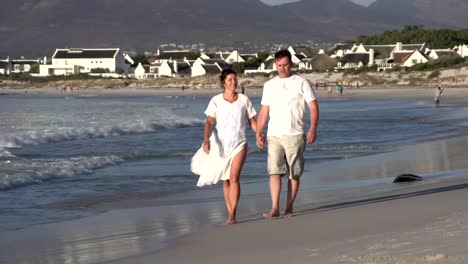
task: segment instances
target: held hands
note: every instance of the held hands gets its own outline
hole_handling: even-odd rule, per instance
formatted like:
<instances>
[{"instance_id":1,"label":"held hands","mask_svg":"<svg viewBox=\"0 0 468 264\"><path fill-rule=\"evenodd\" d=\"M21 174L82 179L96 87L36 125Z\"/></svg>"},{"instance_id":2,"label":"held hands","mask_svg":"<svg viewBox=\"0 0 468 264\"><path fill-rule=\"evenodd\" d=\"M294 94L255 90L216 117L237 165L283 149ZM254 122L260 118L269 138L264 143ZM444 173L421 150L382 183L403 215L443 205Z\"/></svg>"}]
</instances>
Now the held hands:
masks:
<instances>
[{"instance_id":1,"label":"held hands","mask_svg":"<svg viewBox=\"0 0 468 264\"><path fill-rule=\"evenodd\" d=\"M204 142L203 145L203 151L208 154L210 150L210 142L208 141L209 142Z\"/></svg>"},{"instance_id":2,"label":"held hands","mask_svg":"<svg viewBox=\"0 0 468 264\"><path fill-rule=\"evenodd\" d=\"M259 147L257 148L263 149L265 145L265 136L263 132L261 132L256 134L256 145Z\"/></svg>"}]
</instances>

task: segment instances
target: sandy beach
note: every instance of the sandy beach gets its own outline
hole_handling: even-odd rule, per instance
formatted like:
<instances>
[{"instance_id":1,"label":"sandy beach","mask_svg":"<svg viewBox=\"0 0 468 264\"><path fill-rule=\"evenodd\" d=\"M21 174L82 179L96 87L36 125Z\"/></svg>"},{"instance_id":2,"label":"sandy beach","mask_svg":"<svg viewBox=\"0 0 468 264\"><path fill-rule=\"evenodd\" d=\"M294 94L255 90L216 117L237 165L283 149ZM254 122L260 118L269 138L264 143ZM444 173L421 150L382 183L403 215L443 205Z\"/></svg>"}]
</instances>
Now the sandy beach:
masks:
<instances>
[{"instance_id":1,"label":"sandy beach","mask_svg":"<svg viewBox=\"0 0 468 264\"><path fill-rule=\"evenodd\" d=\"M390 152L335 161L313 167L315 174L321 177L333 177L346 174L355 177L367 174L382 174L396 176L403 173L421 174L425 180L419 182L395 184L391 191L353 193L345 200L323 203L314 202L313 191L299 191L299 197L311 201L296 208L296 215L292 218L263 219L260 212L243 217L238 225L214 227L204 224L209 209L200 208L196 205L174 206L169 203L156 205L152 199L128 203L125 209L113 209L112 203L99 209L104 212L96 216L54 224L41 225L19 230L3 232L0 246L4 255L0 257L0 263L111 263L115 264L148 263L365 263L468 263L468 168L467 152L468 146L468 135L401 146ZM345 89L343 97L361 99L365 98L400 99L412 101L432 102L434 95L433 86L388 88L368 87ZM73 91L82 95L119 94L156 94L168 96L193 96L219 93L217 89L186 90L138 88L94 89L87 88ZM199 230L181 232L179 238L162 247L153 242L162 239L156 235L164 226L155 227L154 222L157 217L170 221L200 221ZM460 87L446 88L441 100L441 106L462 106L468 104L468 88ZM0 93L62 93L51 87L25 90L3 89ZM267 211L269 205L268 197L245 197L241 197L241 204L257 203ZM305 177L300 189L313 189L314 181ZM245 90L248 96L261 96L261 88L251 88ZM171 211L187 212L183 219L173 217ZM318 97L338 96L329 94L324 90L318 90ZM220 207L223 203L213 202L213 207Z\"/></svg>"}]
</instances>

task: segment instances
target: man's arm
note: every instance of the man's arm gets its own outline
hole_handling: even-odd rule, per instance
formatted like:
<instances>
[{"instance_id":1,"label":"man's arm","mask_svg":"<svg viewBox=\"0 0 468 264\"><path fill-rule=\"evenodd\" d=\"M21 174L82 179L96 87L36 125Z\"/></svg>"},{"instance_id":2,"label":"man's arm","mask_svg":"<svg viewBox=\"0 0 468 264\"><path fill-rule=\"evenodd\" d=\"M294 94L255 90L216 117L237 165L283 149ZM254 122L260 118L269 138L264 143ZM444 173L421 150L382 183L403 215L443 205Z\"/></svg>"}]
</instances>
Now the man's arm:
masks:
<instances>
[{"instance_id":1,"label":"man's arm","mask_svg":"<svg viewBox=\"0 0 468 264\"><path fill-rule=\"evenodd\" d=\"M265 105L262 105L259 112L257 120L256 133L256 140L257 146L261 149L263 149L265 144L265 135L263 131L265 127L269 114L269 106Z\"/></svg>"},{"instance_id":2,"label":"man's arm","mask_svg":"<svg viewBox=\"0 0 468 264\"><path fill-rule=\"evenodd\" d=\"M307 139L307 143L310 144L314 143L316 139L316 134L319 118L319 109L318 104L316 100L310 101L312 102L307 103L309 108L310 116L310 127L307 133L306 137Z\"/></svg>"}]
</instances>

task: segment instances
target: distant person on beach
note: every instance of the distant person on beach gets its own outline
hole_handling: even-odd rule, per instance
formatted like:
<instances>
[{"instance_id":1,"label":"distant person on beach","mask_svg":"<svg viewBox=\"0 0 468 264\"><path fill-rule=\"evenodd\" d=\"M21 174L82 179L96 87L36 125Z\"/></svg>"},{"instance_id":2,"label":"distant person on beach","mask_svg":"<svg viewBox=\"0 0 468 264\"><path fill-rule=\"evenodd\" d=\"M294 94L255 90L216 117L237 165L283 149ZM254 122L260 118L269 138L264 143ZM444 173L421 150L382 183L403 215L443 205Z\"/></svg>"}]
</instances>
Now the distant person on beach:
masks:
<instances>
[{"instance_id":1,"label":"distant person on beach","mask_svg":"<svg viewBox=\"0 0 468 264\"><path fill-rule=\"evenodd\" d=\"M435 95L434 100L436 109L438 106L439 108L440 101L440 97L443 91L444 91L444 87L443 89L439 84L438 86L435 90Z\"/></svg>"},{"instance_id":2,"label":"distant person on beach","mask_svg":"<svg viewBox=\"0 0 468 264\"><path fill-rule=\"evenodd\" d=\"M332 86L331 85L327 85L328 95L331 95L332 93Z\"/></svg>"},{"instance_id":3,"label":"distant person on beach","mask_svg":"<svg viewBox=\"0 0 468 264\"><path fill-rule=\"evenodd\" d=\"M233 224L237 223L236 215L240 194L240 184L239 179L247 154L247 142L246 131L249 124L255 133L256 129L256 112L249 98L245 95L236 93L238 82L236 72L230 69L226 69L221 72L220 80L225 92L212 97L205 112L207 117L204 128L204 140L202 146L192 159L192 171L196 174L200 175L197 186L214 184L223 179L223 188L225 201L229 216L225 224ZM212 130L215 125L216 129Z\"/></svg>"},{"instance_id":4,"label":"distant person on beach","mask_svg":"<svg viewBox=\"0 0 468 264\"><path fill-rule=\"evenodd\" d=\"M316 139L316 134L319 117L319 109L314 92L310 85L304 78L291 73L292 59L289 50L281 50L275 53L275 59L278 75L264 84L261 106L257 122L256 141L258 147L263 149L265 145L265 137L263 130L268 120L267 140L268 144L268 169L271 200L272 204L269 212L262 214L266 219L280 216L279 203L282 183L281 176L288 176L288 185L287 202L284 215L288 217L293 216L293 206L299 189L300 181L304 166L304 154L306 142L312 144ZM304 135L306 104L310 111L310 128Z\"/></svg>"},{"instance_id":5,"label":"distant person on beach","mask_svg":"<svg viewBox=\"0 0 468 264\"><path fill-rule=\"evenodd\" d=\"M336 83L336 90L337 94L338 94L342 95L343 91L343 85L340 83Z\"/></svg>"}]
</instances>

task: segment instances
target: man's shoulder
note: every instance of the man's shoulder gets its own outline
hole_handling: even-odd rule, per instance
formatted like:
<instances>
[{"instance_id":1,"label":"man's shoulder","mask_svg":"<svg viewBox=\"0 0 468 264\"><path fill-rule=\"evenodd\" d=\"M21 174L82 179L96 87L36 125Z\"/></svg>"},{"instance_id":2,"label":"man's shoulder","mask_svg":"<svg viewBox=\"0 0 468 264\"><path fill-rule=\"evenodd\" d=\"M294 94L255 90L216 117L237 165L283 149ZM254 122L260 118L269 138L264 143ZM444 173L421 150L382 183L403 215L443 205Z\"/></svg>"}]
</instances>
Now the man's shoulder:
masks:
<instances>
[{"instance_id":1,"label":"man's shoulder","mask_svg":"<svg viewBox=\"0 0 468 264\"><path fill-rule=\"evenodd\" d=\"M296 74L295 74L291 76L291 80L298 81L306 81L306 79Z\"/></svg>"},{"instance_id":2,"label":"man's shoulder","mask_svg":"<svg viewBox=\"0 0 468 264\"><path fill-rule=\"evenodd\" d=\"M278 82L279 78L280 77L276 76L274 77L269 80L265 82L264 86L267 86L275 83Z\"/></svg>"}]
</instances>

